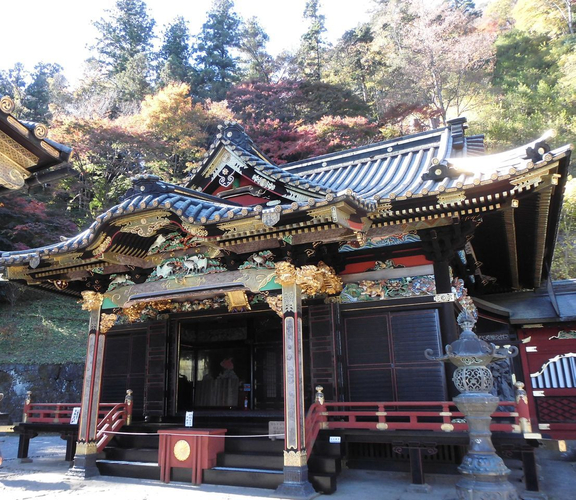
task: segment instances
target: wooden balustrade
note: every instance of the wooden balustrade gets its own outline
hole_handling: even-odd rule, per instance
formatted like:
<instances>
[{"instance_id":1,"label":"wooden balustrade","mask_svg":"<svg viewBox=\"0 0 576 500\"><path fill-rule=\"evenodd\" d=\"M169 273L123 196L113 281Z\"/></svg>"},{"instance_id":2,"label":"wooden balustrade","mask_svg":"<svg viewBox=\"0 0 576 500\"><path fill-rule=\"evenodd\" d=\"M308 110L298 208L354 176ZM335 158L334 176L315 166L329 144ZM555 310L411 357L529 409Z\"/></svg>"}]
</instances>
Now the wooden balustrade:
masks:
<instances>
[{"instance_id":1,"label":"wooden balustrade","mask_svg":"<svg viewBox=\"0 0 576 500\"><path fill-rule=\"evenodd\" d=\"M321 388L317 388L316 402L309 409L306 420L306 449L309 457L320 429L332 430L347 429L428 431L445 432L468 432L468 427L465 417L457 408L454 402L449 401L409 402L404 401L386 402L324 402ZM500 401L499 408L509 408L509 411L496 411L492 416L491 431L518 434L530 433L530 418L527 400L523 391L523 384L517 385L516 401Z\"/></svg>"},{"instance_id":2,"label":"wooden balustrade","mask_svg":"<svg viewBox=\"0 0 576 500\"><path fill-rule=\"evenodd\" d=\"M132 391L128 389L124 403L100 403L98 411L98 421L96 441L97 441L98 451L102 451L108 442L113 436L112 432L116 431L126 424L130 424L132 416ZM23 423L30 424L71 424L71 421L75 407L80 409L81 403L32 403L31 392L27 392L23 413Z\"/></svg>"}]
</instances>

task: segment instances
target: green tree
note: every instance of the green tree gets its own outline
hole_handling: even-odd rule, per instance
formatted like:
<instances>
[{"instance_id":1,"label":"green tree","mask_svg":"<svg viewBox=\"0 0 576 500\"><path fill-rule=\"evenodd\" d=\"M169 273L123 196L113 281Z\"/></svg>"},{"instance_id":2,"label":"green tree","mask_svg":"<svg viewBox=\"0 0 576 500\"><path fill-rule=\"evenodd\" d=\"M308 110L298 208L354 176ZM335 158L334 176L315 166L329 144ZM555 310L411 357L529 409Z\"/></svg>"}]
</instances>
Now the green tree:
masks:
<instances>
[{"instance_id":1,"label":"green tree","mask_svg":"<svg viewBox=\"0 0 576 500\"><path fill-rule=\"evenodd\" d=\"M329 75L326 79L331 83L335 83L349 88L355 93L360 96L365 103L373 103L375 88L374 78L377 70L383 63L381 54L373 50L374 34L369 24L363 24L352 30L346 31L342 36L335 47L329 63Z\"/></svg>"},{"instance_id":2,"label":"green tree","mask_svg":"<svg viewBox=\"0 0 576 500\"><path fill-rule=\"evenodd\" d=\"M182 16L177 16L166 28L163 35L162 45L159 51L158 60L160 70L159 79L160 86L164 86L170 83L182 82L187 83L191 83L192 71L191 58L192 54L189 27Z\"/></svg>"},{"instance_id":3,"label":"green tree","mask_svg":"<svg viewBox=\"0 0 576 500\"><path fill-rule=\"evenodd\" d=\"M207 20L203 25L199 35L196 50L196 79L194 87L197 97L219 101L225 99L226 93L231 86L240 79L237 59L233 54L233 50L240 46L240 31L241 20L234 11L234 4L232 0L214 0Z\"/></svg>"},{"instance_id":4,"label":"green tree","mask_svg":"<svg viewBox=\"0 0 576 500\"><path fill-rule=\"evenodd\" d=\"M109 15L93 23L99 33L93 48L97 54L97 59L108 68L109 74L117 74L127 70L129 62L136 56L142 53L150 55L153 42L155 21L149 16L145 2L141 0L117 0L114 9L104 11Z\"/></svg>"},{"instance_id":5,"label":"green tree","mask_svg":"<svg viewBox=\"0 0 576 500\"><path fill-rule=\"evenodd\" d=\"M271 83L272 77L275 70L274 58L266 51L266 45L270 38L261 26L256 18L251 18L245 23L240 32L240 42L239 49L243 57L242 63L244 76L245 80L264 82Z\"/></svg>"},{"instance_id":6,"label":"green tree","mask_svg":"<svg viewBox=\"0 0 576 500\"><path fill-rule=\"evenodd\" d=\"M570 279L576 277L576 179L570 179L567 183L563 203L562 211L558 230L558 234L551 272L554 279Z\"/></svg>"},{"instance_id":7,"label":"green tree","mask_svg":"<svg viewBox=\"0 0 576 500\"><path fill-rule=\"evenodd\" d=\"M16 63L11 69L0 71L0 92L2 96L6 95L11 97L14 100L16 107L14 112L17 116L22 110L22 101L25 95L26 81L28 74L22 63Z\"/></svg>"},{"instance_id":8,"label":"green tree","mask_svg":"<svg viewBox=\"0 0 576 500\"><path fill-rule=\"evenodd\" d=\"M324 62L327 45L323 36L326 31L325 24L325 16L320 13L320 0L307 0L303 16L309 23L306 32L301 36L300 57L300 64L303 75L307 78L313 81L321 81L324 67Z\"/></svg>"},{"instance_id":9,"label":"green tree","mask_svg":"<svg viewBox=\"0 0 576 500\"><path fill-rule=\"evenodd\" d=\"M62 77L62 67L57 64L50 64L40 63L35 66L34 71L31 76L32 80L30 84L26 86L25 94L22 100L22 105L24 109L22 113L22 117L28 120L39 122L47 122L51 120L52 116L50 109L50 105L54 100L55 95L53 93L55 90L54 79L59 76ZM56 84L60 86L65 85L65 81L61 80Z\"/></svg>"},{"instance_id":10,"label":"green tree","mask_svg":"<svg viewBox=\"0 0 576 500\"><path fill-rule=\"evenodd\" d=\"M516 4L513 9L513 15L516 21L516 28L526 31L547 34L553 36L558 36L564 34L574 34L574 20L573 16L574 0L517 0Z\"/></svg>"},{"instance_id":11,"label":"green tree","mask_svg":"<svg viewBox=\"0 0 576 500\"><path fill-rule=\"evenodd\" d=\"M149 16L145 2L141 0L117 0L114 9L106 11L108 16L93 23L99 33L95 45L91 48L96 52L95 65L101 68L99 73L109 81L104 84L106 95L110 97L110 107L105 113L113 117L126 112L132 112L138 108L138 104L150 90L152 77L153 45L155 21Z\"/></svg>"}]
</instances>

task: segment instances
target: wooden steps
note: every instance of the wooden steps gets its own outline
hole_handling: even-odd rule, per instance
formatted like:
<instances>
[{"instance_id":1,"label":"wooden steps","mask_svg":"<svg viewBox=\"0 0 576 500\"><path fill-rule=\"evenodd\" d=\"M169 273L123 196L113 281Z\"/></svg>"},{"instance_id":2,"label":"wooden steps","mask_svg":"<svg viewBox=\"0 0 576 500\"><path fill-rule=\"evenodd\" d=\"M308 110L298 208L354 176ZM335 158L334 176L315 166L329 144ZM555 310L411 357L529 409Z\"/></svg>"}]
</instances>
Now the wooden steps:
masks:
<instances>
[{"instance_id":1,"label":"wooden steps","mask_svg":"<svg viewBox=\"0 0 576 500\"><path fill-rule=\"evenodd\" d=\"M230 436L225 439L225 452L218 454L216 467L203 471L203 482L208 484L275 489L283 482L283 455L284 441L260 437L242 437L248 435L242 434L238 437ZM151 427L130 426L123 429L127 434L118 435L114 437L104 451L105 458L97 461L97 465L102 475L160 480L160 468L158 464L158 438ZM330 444L321 433L316 443L314 451L308 462L309 472L309 480L316 490L325 494L330 494L336 491L336 479L341 469L341 450L339 444ZM191 482L191 472L186 469L172 469L172 481Z\"/></svg>"}]
</instances>

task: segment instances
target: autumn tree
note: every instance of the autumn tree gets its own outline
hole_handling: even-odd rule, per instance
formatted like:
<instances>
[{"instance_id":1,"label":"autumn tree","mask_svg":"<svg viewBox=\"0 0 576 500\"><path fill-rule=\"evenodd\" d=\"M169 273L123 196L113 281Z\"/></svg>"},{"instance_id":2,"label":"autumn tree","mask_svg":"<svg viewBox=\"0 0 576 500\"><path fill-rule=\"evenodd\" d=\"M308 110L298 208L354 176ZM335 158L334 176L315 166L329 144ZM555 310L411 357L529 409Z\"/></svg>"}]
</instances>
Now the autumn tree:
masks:
<instances>
[{"instance_id":1,"label":"autumn tree","mask_svg":"<svg viewBox=\"0 0 576 500\"><path fill-rule=\"evenodd\" d=\"M459 9L454 9L446 4L438 4L417 0L406 1L392 0L383 4L374 22L376 48L388 55L387 65L383 67L379 79L381 94L377 101L380 117L392 110L397 109L418 110L423 115L445 124L449 113L457 117L480 103L478 97L488 84L493 53L492 43L493 37L476 29L474 17Z\"/></svg>"},{"instance_id":2,"label":"autumn tree","mask_svg":"<svg viewBox=\"0 0 576 500\"><path fill-rule=\"evenodd\" d=\"M197 38L196 55L196 76L194 84L194 90L198 97L218 101L224 99L229 88L240 79L237 59L232 52L240 46L240 31L241 20L234 11L234 4L232 0L214 0L207 20L203 25L200 33Z\"/></svg>"},{"instance_id":3,"label":"autumn tree","mask_svg":"<svg viewBox=\"0 0 576 500\"><path fill-rule=\"evenodd\" d=\"M210 135L217 130L217 120L211 117L210 113L199 103L193 103L190 94L190 87L183 83L168 85L153 95L147 96L143 102L140 115L134 119L142 122L146 129L164 142L167 149L166 161L158 163L158 167L166 180L176 183L181 183L190 162L199 161L205 152Z\"/></svg>"},{"instance_id":4,"label":"autumn tree","mask_svg":"<svg viewBox=\"0 0 576 500\"><path fill-rule=\"evenodd\" d=\"M75 149L74 167L81 173L80 178L67 181L71 184L69 191L74 194L70 202L70 206L79 221L87 221L114 205L130 186L130 177L143 173L159 173L158 165L168 157L168 149L165 144L143 126L140 120L130 117L123 117L112 120L107 118L77 119L69 117L61 123L55 125L51 131L53 137L60 142L74 145Z\"/></svg>"},{"instance_id":5,"label":"autumn tree","mask_svg":"<svg viewBox=\"0 0 576 500\"><path fill-rule=\"evenodd\" d=\"M35 192L33 196L20 193L11 193L0 198L0 248L5 251L12 250L23 250L29 248L37 248L45 245L49 242L57 242L59 236L71 236L77 233L78 228L67 216L65 208L65 198L58 200L59 194L46 188L39 192Z\"/></svg>"}]
</instances>

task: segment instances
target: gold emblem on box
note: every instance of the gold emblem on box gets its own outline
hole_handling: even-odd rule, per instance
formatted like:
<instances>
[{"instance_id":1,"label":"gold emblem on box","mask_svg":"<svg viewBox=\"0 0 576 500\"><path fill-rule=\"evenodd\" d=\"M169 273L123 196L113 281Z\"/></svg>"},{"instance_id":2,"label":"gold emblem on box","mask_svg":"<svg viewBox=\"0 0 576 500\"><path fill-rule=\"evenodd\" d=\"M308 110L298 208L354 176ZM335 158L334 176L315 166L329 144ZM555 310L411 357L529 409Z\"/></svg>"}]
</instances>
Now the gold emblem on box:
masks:
<instances>
[{"instance_id":1,"label":"gold emblem on box","mask_svg":"<svg viewBox=\"0 0 576 500\"><path fill-rule=\"evenodd\" d=\"M188 459L191 453L191 449L189 443L185 440L180 440L175 443L173 450L174 455L176 459L182 462Z\"/></svg>"}]
</instances>

